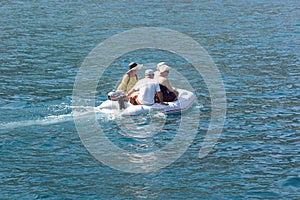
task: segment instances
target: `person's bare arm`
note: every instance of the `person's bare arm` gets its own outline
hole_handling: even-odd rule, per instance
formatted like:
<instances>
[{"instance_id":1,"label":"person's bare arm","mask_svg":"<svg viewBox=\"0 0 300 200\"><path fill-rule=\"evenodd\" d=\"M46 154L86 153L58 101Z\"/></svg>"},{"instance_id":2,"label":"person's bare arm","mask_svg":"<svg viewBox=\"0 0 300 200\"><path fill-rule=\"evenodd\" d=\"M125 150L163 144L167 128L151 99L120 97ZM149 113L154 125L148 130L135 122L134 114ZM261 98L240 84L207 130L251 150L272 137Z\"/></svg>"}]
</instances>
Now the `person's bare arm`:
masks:
<instances>
[{"instance_id":1,"label":"person's bare arm","mask_svg":"<svg viewBox=\"0 0 300 200\"><path fill-rule=\"evenodd\" d=\"M171 86L169 80L166 78L163 83L164 86L171 92L175 93L175 94L178 98L179 93L176 89Z\"/></svg>"},{"instance_id":2,"label":"person's bare arm","mask_svg":"<svg viewBox=\"0 0 300 200\"><path fill-rule=\"evenodd\" d=\"M161 104L166 105L170 105L168 103L163 101L163 97L162 92L157 92L157 95Z\"/></svg>"},{"instance_id":3,"label":"person's bare arm","mask_svg":"<svg viewBox=\"0 0 300 200\"><path fill-rule=\"evenodd\" d=\"M133 88L129 90L127 94L127 96L130 96L133 92L137 91L133 89L135 88Z\"/></svg>"},{"instance_id":4,"label":"person's bare arm","mask_svg":"<svg viewBox=\"0 0 300 200\"><path fill-rule=\"evenodd\" d=\"M169 80L167 79L166 79L162 82L162 86L163 84L170 92L174 92L175 90L170 84Z\"/></svg>"},{"instance_id":5,"label":"person's bare arm","mask_svg":"<svg viewBox=\"0 0 300 200\"><path fill-rule=\"evenodd\" d=\"M126 101L130 99L131 95L135 92L139 90L135 90L133 87L132 90L131 88L127 94L127 95L124 99L125 101L126 99Z\"/></svg>"}]
</instances>

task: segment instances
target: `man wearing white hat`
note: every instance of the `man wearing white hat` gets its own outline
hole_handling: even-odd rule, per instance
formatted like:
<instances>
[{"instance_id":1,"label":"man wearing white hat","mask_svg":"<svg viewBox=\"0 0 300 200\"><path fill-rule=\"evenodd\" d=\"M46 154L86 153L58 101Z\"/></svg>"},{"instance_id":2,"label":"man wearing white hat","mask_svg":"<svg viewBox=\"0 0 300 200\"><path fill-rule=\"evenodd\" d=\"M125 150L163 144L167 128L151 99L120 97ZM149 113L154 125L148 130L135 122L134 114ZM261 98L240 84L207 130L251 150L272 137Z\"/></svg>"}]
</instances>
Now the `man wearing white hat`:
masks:
<instances>
[{"instance_id":1,"label":"man wearing white hat","mask_svg":"<svg viewBox=\"0 0 300 200\"><path fill-rule=\"evenodd\" d=\"M145 78L138 81L134 87L128 92L128 96L130 96L133 92L138 91L139 91L138 95L136 95L130 99L130 102L135 105L152 105L155 103L154 100L155 94L157 94L161 104L168 105L167 103L163 102L163 98L160 89L160 87L157 81L153 79L154 77L154 71L150 69L149 69L145 71Z\"/></svg>"}]
</instances>

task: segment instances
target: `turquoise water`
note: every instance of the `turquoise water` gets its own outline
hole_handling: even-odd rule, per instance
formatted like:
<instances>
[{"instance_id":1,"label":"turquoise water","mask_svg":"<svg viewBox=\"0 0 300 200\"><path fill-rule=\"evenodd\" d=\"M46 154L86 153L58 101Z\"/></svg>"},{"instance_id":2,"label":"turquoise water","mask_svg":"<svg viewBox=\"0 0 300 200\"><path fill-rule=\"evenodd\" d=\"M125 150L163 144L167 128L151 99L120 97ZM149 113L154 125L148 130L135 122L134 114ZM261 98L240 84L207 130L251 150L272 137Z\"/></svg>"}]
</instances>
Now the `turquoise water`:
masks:
<instances>
[{"instance_id":1,"label":"turquoise water","mask_svg":"<svg viewBox=\"0 0 300 200\"><path fill-rule=\"evenodd\" d=\"M300 159L299 100L300 96L299 15L300 4L296 1L211 1L181 2L174 3L166 1L140 2L115 1L106 3L94 0L82 2L44 1L10 1L1 3L0 55L1 63L0 118L0 158L1 162L0 199L185 199L300 199ZM106 93L113 88L125 70L124 66L132 59L142 63L153 63L165 60L188 79L198 98L197 104L191 108L190 113L200 110L200 120L196 137L188 149L179 159L160 171L140 174L122 172L106 166L93 157L83 145L77 132L71 112L73 86L77 72L88 53L101 42L115 34L134 28L152 26L173 29L191 37L204 47L217 65L225 85L227 100L227 111L226 120L222 134L214 148L206 157L199 159L198 154L208 128L211 112L210 95L202 77L187 68L188 64L180 58L165 52L146 50L122 56L113 63L99 83L96 100L97 105L106 99ZM117 145L131 152L149 152L165 146L174 138L181 116L177 115L153 118L165 121L165 125L159 134L149 138L132 138L121 132L114 119L100 115L98 119L100 125L105 129L105 134ZM149 125L149 117L143 116L134 120L142 127Z\"/></svg>"}]
</instances>

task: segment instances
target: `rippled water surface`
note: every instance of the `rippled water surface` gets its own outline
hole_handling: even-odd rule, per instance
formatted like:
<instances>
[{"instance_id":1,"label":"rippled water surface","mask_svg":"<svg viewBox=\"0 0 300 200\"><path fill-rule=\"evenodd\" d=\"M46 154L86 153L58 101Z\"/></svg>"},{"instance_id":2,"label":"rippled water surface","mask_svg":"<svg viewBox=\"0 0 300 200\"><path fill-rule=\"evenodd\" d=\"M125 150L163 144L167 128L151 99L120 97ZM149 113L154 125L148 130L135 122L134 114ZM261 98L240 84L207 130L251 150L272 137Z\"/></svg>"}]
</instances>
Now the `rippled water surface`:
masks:
<instances>
[{"instance_id":1,"label":"rippled water surface","mask_svg":"<svg viewBox=\"0 0 300 200\"><path fill-rule=\"evenodd\" d=\"M0 8L0 57L1 61L0 120L0 199L217 199L300 199L300 132L299 128L300 98L300 25L299 16L300 4L296 1L194 1L169 2L115 1L111 2L93 1L2 1ZM142 153L154 151L167 145L174 139L182 116L189 117L191 121L200 119L195 138L185 153L177 160L159 171L139 174L119 171L103 164L93 157L82 143L75 127L72 115L72 91L77 72L85 58L99 43L115 34L138 27L163 27L178 31L191 37L207 50L220 71L226 92L227 104L226 121L221 135L213 150L204 158L199 159L199 153L210 122L211 112L211 101L209 92L203 78L182 58L168 52L157 51L149 49L132 52L120 57L106 70L97 87L96 102L97 106L106 99L106 93L112 89L126 70L126 65L132 60L150 65L164 60L188 80L198 98L197 102L187 114L167 116L156 114L134 118L134 124L129 124L124 120L98 114L97 119L105 134L113 143L129 152ZM137 127L151 132L150 123L157 124L160 129L157 134L144 138L126 134L126 130ZM170 77L173 85L180 83L171 71ZM200 116L193 116L196 111L200 111Z\"/></svg>"}]
</instances>

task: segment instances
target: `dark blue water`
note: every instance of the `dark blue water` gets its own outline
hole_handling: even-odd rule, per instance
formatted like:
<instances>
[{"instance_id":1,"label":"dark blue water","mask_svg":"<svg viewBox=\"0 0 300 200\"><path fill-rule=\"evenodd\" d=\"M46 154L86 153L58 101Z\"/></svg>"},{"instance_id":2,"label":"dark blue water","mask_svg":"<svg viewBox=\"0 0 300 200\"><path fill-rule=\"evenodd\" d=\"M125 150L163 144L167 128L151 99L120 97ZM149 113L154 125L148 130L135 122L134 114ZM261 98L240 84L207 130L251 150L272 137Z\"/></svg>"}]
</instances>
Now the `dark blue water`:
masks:
<instances>
[{"instance_id":1,"label":"dark blue water","mask_svg":"<svg viewBox=\"0 0 300 200\"><path fill-rule=\"evenodd\" d=\"M96 1L60 1L10 1L1 3L0 12L0 57L1 61L0 117L0 199L200 199L300 199L300 131L299 126L300 100L300 27L299 16L300 4L296 1L241 1L155 2L136 2L124 1L104 2ZM119 171L102 164L89 153L82 143L76 129L72 116L72 94L74 82L79 69L86 56L101 42L115 34L134 28L151 26L167 28L181 32L191 37L204 47L217 65L225 85L227 101L227 115L222 134L214 148L206 157L199 159L198 153L208 128L211 112L210 94L202 78L192 70L184 70L189 65L179 58L166 54L154 54L151 50L122 57L115 61L109 69L104 79L99 80L96 101L97 105L106 99L106 93L112 89L125 71L125 64L132 59L142 63L159 62L154 57L160 55L187 78L198 96L197 103L190 111L200 110L200 120L196 137L188 149L179 159L168 166L156 172L138 174ZM134 139L121 134L113 119L99 115L99 125L106 127L106 135L116 144L129 151L144 152L160 148L172 141L176 129L180 120L180 115L163 118L166 124L161 133L152 138L142 139ZM139 125L147 124L148 119L137 118Z\"/></svg>"}]
</instances>

